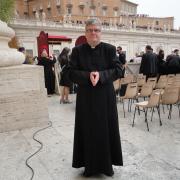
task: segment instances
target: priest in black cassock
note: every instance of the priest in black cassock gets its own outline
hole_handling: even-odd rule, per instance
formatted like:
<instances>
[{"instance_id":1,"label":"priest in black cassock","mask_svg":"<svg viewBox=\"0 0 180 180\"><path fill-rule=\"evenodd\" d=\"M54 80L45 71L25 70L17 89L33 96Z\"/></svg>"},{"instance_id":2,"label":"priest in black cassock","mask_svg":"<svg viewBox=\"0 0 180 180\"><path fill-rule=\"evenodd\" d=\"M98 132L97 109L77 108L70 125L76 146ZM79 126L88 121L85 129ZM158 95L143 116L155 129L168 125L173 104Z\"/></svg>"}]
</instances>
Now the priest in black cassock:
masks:
<instances>
[{"instance_id":1,"label":"priest in black cassock","mask_svg":"<svg viewBox=\"0 0 180 180\"><path fill-rule=\"evenodd\" d=\"M78 85L76 104L75 127L74 138L73 161L72 167L76 168L85 167L84 176L91 176L103 173L108 176L113 176L114 173L112 165L122 166L123 164L121 145L119 130L115 91L113 85L113 81L122 76L122 67L116 55L116 47L107 43L101 42L101 23L99 19L89 19L86 21L85 34L87 43L75 47L72 51L70 63L69 75L71 80Z\"/></svg>"}]
</instances>

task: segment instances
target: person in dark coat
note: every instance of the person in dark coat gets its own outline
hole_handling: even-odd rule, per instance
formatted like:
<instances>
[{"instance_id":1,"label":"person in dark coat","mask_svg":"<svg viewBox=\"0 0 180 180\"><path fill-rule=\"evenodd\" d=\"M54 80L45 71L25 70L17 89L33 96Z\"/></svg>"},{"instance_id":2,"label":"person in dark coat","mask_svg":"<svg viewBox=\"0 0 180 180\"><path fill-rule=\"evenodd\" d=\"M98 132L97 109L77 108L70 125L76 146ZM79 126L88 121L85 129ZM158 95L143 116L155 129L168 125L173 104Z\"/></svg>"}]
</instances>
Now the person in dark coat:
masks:
<instances>
[{"instance_id":1,"label":"person in dark coat","mask_svg":"<svg viewBox=\"0 0 180 180\"><path fill-rule=\"evenodd\" d=\"M53 70L54 62L55 64L56 60L55 57L48 57L48 54L46 50L44 49L42 52L41 56L38 60L38 65L44 66L44 74L45 82L45 86L47 89L47 94L50 95L54 93L55 87L55 76Z\"/></svg>"},{"instance_id":2,"label":"person in dark coat","mask_svg":"<svg viewBox=\"0 0 180 180\"><path fill-rule=\"evenodd\" d=\"M156 77L158 72L158 61L157 56L154 52L153 54L153 51L150 45L147 45L145 49L146 53L144 54L143 54L141 62L140 69L139 73L143 73L143 75L146 75L146 80L150 77Z\"/></svg>"},{"instance_id":3,"label":"person in dark coat","mask_svg":"<svg viewBox=\"0 0 180 180\"><path fill-rule=\"evenodd\" d=\"M75 129L74 136L73 162L72 165L75 168L85 167L84 176L92 176L101 173L112 177L114 173L112 165L122 166L123 164L122 154L119 130L115 91L112 82L122 75L122 67L116 55L116 47L114 46L100 41L101 35L101 21L95 18L86 20L85 34L87 39L87 43L74 47L72 51L70 63L69 76L72 81L78 85L76 101Z\"/></svg>"},{"instance_id":4,"label":"person in dark coat","mask_svg":"<svg viewBox=\"0 0 180 180\"><path fill-rule=\"evenodd\" d=\"M59 64L60 62L61 69L61 73L60 84L62 87L60 103L66 104L67 103L72 103L69 100L69 94L70 88L72 85L72 83L69 78L67 71L69 64L69 57L70 49L66 47L64 47L58 58Z\"/></svg>"},{"instance_id":5,"label":"person in dark coat","mask_svg":"<svg viewBox=\"0 0 180 180\"><path fill-rule=\"evenodd\" d=\"M123 47L119 46L117 48L117 52L119 56L119 61L122 63L123 69L122 77L124 78L125 73L126 61L126 55L123 53L122 48Z\"/></svg>"},{"instance_id":6,"label":"person in dark coat","mask_svg":"<svg viewBox=\"0 0 180 180\"><path fill-rule=\"evenodd\" d=\"M176 49L175 48L174 53L175 54L171 55L171 58L167 58L166 63L167 61L168 73L169 74L176 74L180 73L180 62L179 51L180 50Z\"/></svg>"},{"instance_id":7,"label":"person in dark coat","mask_svg":"<svg viewBox=\"0 0 180 180\"><path fill-rule=\"evenodd\" d=\"M119 46L118 45L117 50L119 60L122 65L123 69L122 72L122 76L118 78L124 78L126 65L126 56L124 52L123 53L122 48L123 47ZM120 90L119 88L116 92L117 96L119 93L119 96L124 96L125 95L126 87L127 89L127 84L122 84Z\"/></svg>"},{"instance_id":8,"label":"person in dark coat","mask_svg":"<svg viewBox=\"0 0 180 180\"><path fill-rule=\"evenodd\" d=\"M164 50L160 49L158 55L157 54L158 64L157 62L158 66L158 70L159 76L165 74L166 74L166 69L167 71L164 58Z\"/></svg>"}]
</instances>

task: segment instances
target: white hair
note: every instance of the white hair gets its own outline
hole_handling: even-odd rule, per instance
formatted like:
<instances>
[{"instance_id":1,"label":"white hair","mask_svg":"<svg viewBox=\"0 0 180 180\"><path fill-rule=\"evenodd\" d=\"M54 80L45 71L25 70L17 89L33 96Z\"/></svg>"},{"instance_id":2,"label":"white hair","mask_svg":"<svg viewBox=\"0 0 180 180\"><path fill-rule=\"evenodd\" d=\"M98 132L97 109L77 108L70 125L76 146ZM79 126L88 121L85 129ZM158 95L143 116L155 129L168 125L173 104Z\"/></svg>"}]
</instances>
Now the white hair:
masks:
<instances>
[{"instance_id":1,"label":"white hair","mask_svg":"<svg viewBox=\"0 0 180 180\"><path fill-rule=\"evenodd\" d=\"M99 18L89 18L91 19L87 19L85 23L86 27L90 25L96 25L101 27L102 24Z\"/></svg>"}]
</instances>

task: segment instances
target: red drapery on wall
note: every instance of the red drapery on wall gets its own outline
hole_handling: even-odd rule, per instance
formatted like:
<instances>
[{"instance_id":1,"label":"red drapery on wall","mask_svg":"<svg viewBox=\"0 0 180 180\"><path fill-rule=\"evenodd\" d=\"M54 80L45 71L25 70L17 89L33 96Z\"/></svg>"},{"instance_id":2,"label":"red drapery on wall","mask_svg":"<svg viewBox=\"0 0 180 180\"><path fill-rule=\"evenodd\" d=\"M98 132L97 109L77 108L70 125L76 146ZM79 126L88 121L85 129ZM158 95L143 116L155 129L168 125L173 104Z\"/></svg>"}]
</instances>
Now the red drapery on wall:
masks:
<instances>
[{"instance_id":1,"label":"red drapery on wall","mask_svg":"<svg viewBox=\"0 0 180 180\"><path fill-rule=\"evenodd\" d=\"M65 36L59 35L61 36L53 35L48 35L48 33L46 33L43 31L42 30L37 38L38 52L38 57L40 57L43 50L43 49L47 49L46 50L49 56L49 44L61 44L63 42L70 42L73 40L70 38Z\"/></svg>"}]
</instances>

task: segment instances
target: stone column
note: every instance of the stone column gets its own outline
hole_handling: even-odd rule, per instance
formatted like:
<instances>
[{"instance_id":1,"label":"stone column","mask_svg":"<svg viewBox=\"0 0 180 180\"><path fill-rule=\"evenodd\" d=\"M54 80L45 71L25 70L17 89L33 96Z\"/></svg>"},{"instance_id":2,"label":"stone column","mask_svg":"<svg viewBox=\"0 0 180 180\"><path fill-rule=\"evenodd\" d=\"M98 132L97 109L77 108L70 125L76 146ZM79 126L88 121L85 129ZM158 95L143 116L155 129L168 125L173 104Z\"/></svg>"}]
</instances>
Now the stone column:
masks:
<instances>
[{"instance_id":1,"label":"stone column","mask_svg":"<svg viewBox=\"0 0 180 180\"><path fill-rule=\"evenodd\" d=\"M38 66L34 65L26 65L22 64L24 61L25 57L22 53L17 51L17 49L13 49L8 47L8 41L16 34L12 29L8 27L6 23L0 21L0 132L15 130L37 126L46 125L48 121L48 111L46 90L44 84L44 74L43 67Z\"/></svg>"},{"instance_id":2,"label":"stone column","mask_svg":"<svg viewBox=\"0 0 180 180\"><path fill-rule=\"evenodd\" d=\"M15 32L10 28L9 28L5 22L0 21L0 67L10 66L15 65L22 64L25 58L23 54L23 53L17 51L17 49L15 49L9 48L8 43L15 35Z\"/></svg>"}]
</instances>

